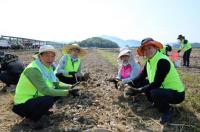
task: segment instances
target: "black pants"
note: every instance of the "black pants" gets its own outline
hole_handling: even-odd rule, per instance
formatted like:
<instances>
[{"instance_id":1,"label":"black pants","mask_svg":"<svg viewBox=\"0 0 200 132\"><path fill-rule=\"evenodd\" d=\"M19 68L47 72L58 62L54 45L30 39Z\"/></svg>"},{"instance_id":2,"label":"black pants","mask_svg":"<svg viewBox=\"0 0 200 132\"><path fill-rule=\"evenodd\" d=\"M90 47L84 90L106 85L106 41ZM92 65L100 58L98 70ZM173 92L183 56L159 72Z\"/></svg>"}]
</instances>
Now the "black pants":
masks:
<instances>
[{"instance_id":1,"label":"black pants","mask_svg":"<svg viewBox=\"0 0 200 132\"><path fill-rule=\"evenodd\" d=\"M185 66L189 67L190 60L189 62L190 56L192 49L188 49L190 50L185 51L183 57L183 66Z\"/></svg>"},{"instance_id":2,"label":"black pants","mask_svg":"<svg viewBox=\"0 0 200 132\"><path fill-rule=\"evenodd\" d=\"M147 91L146 94L147 98L150 102L154 102L156 107L157 107L160 112L165 112L169 110L170 106L170 104L178 104L182 102L185 98L185 92L178 92L174 90L160 88L157 88L153 89L151 91Z\"/></svg>"},{"instance_id":3,"label":"black pants","mask_svg":"<svg viewBox=\"0 0 200 132\"><path fill-rule=\"evenodd\" d=\"M16 85L17 84L20 77L20 75L18 74L14 75L13 73L12 75L5 72L1 73L0 74L0 80L8 86L12 84Z\"/></svg>"},{"instance_id":4,"label":"black pants","mask_svg":"<svg viewBox=\"0 0 200 132\"><path fill-rule=\"evenodd\" d=\"M34 121L38 121L44 114L48 112L48 110L52 107L54 103L59 97L46 96L43 96L35 98L29 100L22 104L14 105L12 111L13 109L13 112L19 115L19 116L27 118Z\"/></svg>"},{"instance_id":5,"label":"black pants","mask_svg":"<svg viewBox=\"0 0 200 132\"><path fill-rule=\"evenodd\" d=\"M60 81L67 84L75 84L77 82L75 77L74 76L72 77L68 77L64 76L61 74L56 74L57 78L58 76L59 81Z\"/></svg>"}]
</instances>

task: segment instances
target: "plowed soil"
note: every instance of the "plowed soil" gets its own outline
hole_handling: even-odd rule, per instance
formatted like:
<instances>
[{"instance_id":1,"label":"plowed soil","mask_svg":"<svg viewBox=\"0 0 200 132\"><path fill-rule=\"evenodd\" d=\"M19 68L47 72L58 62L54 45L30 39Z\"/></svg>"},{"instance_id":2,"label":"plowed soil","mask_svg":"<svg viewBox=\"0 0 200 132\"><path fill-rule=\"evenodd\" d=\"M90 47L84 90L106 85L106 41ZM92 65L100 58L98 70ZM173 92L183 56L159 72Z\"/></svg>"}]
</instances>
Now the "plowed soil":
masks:
<instances>
[{"instance_id":1,"label":"plowed soil","mask_svg":"<svg viewBox=\"0 0 200 132\"><path fill-rule=\"evenodd\" d=\"M126 99L123 96L123 92L116 89L115 88L113 83L106 81L109 78L116 74L117 68L113 66L99 55L95 50L89 50L88 55L82 59L83 71L90 73L90 78L87 82L83 82L76 87L80 89L80 96L74 98L70 96L64 97L56 103L51 110L55 113L49 116L45 116L40 120L44 124L44 128L38 131L44 132L67 131L71 132L92 131L109 131L118 132L153 131L185 131L192 130L192 125L187 126L175 125L178 124L183 124L184 120L180 115L186 112L190 114L195 119L197 124L200 123L199 118L195 115L186 111L182 108L177 106L177 111L179 114L173 119L176 124L166 125L160 125L159 120L161 114L154 108L149 108L150 104L143 95L139 95L137 103L132 98ZM11 111L13 102L13 93L0 92L0 131L11 131L15 132L22 131L35 131L21 123L22 119ZM26 51L22 52L15 52L15 54L19 55L20 59L24 61L24 63L29 63L34 52L32 51ZM195 70L196 74L199 74L199 70L196 65ZM0 87L3 88L3 83L0 83Z\"/></svg>"}]
</instances>

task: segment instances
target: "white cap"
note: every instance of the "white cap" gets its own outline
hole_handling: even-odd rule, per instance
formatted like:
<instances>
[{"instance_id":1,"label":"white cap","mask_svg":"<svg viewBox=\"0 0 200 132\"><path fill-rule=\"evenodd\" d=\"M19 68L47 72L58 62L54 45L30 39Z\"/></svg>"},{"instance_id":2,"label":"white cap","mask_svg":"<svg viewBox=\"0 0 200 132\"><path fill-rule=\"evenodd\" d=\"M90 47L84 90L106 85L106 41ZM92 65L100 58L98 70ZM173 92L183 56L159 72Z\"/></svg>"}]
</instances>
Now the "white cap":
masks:
<instances>
[{"instance_id":1,"label":"white cap","mask_svg":"<svg viewBox=\"0 0 200 132\"><path fill-rule=\"evenodd\" d=\"M120 54L119 52L118 58L119 58L124 55L126 55L130 56L131 54L131 50L127 49L123 49L121 50L120 48Z\"/></svg>"},{"instance_id":2,"label":"white cap","mask_svg":"<svg viewBox=\"0 0 200 132\"><path fill-rule=\"evenodd\" d=\"M56 49L51 45L44 45L40 47L38 55L39 54L40 54L44 52L50 51L55 53L56 55Z\"/></svg>"}]
</instances>

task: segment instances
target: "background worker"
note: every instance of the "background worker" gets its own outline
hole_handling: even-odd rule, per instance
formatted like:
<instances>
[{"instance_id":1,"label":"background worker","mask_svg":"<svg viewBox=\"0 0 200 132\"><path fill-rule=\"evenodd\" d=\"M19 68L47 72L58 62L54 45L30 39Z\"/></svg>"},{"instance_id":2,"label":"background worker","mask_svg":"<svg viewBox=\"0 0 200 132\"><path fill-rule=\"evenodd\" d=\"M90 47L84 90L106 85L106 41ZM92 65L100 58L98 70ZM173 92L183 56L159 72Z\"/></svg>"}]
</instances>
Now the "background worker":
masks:
<instances>
[{"instance_id":1,"label":"background worker","mask_svg":"<svg viewBox=\"0 0 200 132\"><path fill-rule=\"evenodd\" d=\"M16 85L20 77L20 75L24 69L24 64L19 60L18 56L10 54L5 54L4 52L0 51L0 81L1 81L7 85L3 88L3 91L8 91L10 92L15 91Z\"/></svg>"},{"instance_id":2,"label":"background worker","mask_svg":"<svg viewBox=\"0 0 200 132\"><path fill-rule=\"evenodd\" d=\"M164 45L162 49L159 50L165 55L170 56L172 51L172 47L171 46L167 44L168 45Z\"/></svg>"},{"instance_id":3,"label":"background worker","mask_svg":"<svg viewBox=\"0 0 200 132\"><path fill-rule=\"evenodd\" d=\"M181 47L180 45L180 50L178 50L178 53L182 51L183 50L184 51L183 58L183 66L189 67L190 65L190 55L192 50L192 46L191 45L188 41L189 40L186 40L184 36L180 35L179 35L177 39L178 39L178 43L180 43Z\"/></svg>"}]
</instances>

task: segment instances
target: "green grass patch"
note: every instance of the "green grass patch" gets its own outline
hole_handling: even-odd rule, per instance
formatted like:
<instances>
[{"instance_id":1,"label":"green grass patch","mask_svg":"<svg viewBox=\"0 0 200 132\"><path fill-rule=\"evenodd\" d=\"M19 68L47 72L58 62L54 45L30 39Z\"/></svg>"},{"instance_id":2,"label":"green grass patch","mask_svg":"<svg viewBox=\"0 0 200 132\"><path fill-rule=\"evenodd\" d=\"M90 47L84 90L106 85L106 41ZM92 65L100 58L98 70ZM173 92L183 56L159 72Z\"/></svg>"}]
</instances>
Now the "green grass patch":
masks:
<instances>
[{"instance_id":1,"label":"green grass patch","mask_svg":"<svg viewBox=\"0 0 200 132\"><path fill-rule=\"evenodd\" d=\"M97 50L98 53L104 58L110 62L113 66L117 66L118 65L117 62L117 57L118 53L114 52L112 52L104 50Z\"/></svg>"},{"instance_id":2,"label":"green grass patch","mask_svg":"<svg viewBox=\"0 0 200 132\"><path fill-rule=\"evenodd\" d=\"M198 89L200 86L200 84L197 82L200 82L200 76L198 74L183 72L185 71L180 71L181 75L182 75L181 78L187 88L193 88Z\"/></svg>"},{"instance_id":3,"label":"green grass patch","mask_svg":"<svg viewBox=\"0 0 200 132\"><path fill-rule=\"evenodd\" d=\"M186 98L183 104L183 105L189 109L190 111L197 112L199 113L200 111L200 93L199 93L195 91L187 90L186 93Z\"/></svg>"}]
</instances>

